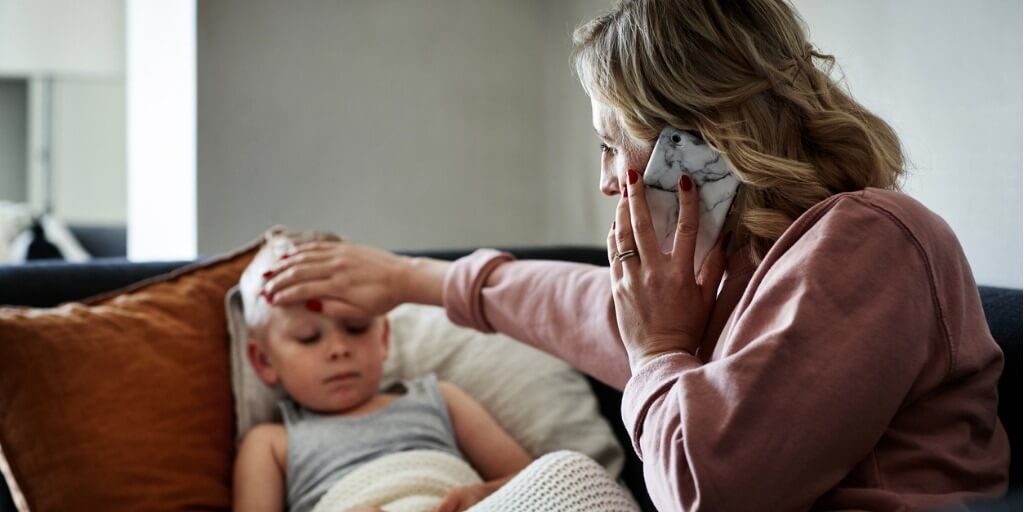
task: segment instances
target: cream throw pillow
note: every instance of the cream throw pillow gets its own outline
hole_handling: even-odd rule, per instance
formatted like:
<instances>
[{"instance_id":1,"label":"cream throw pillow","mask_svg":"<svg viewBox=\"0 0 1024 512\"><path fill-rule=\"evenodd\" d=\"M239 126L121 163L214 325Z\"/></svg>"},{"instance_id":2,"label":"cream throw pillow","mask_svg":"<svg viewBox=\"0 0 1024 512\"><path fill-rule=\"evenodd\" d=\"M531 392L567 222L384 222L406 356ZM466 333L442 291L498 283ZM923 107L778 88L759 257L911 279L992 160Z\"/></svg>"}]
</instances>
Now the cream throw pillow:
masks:
<instances>
[{"instance_id":1,"label":"cream throw pillow","mask_svg":"<svg viewBox=\"0 0 1024 512\"><path fill-rule=\"evenodd\" d=\"M454 325L440 307L405 304L388 313L391 328L389 356L385 363L382 387L433 372L441 379L454 383L481 403L513 437L534 457L559 450L572 450L585 454L598 462L617 478L624 464L624 455L606 419L600 414L597 401L586 379L569 365L554 357L500 334L487 334ZM236 413L237 441L253 426L259 423L280 421L275 404L281 392L271 388L258 379L246 357L246 334L239 293L236 286L225 296L231 340L231 371Z\"/></svg>"}]
</instances>

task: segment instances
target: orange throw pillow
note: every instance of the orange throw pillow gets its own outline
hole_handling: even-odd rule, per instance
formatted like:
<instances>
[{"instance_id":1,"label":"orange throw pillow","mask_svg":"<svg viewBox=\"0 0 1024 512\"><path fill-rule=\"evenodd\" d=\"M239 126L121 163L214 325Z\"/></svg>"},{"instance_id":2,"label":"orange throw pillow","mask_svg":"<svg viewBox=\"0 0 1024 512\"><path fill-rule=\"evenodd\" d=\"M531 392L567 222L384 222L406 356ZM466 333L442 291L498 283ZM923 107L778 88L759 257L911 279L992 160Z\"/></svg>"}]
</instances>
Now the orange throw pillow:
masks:
<instances>
[{"instance_id":1,"label":"orange throw pillow","mask_svg":"<svg viewBox=\"0 0 1024 512\"><path fill-rule=\"evenodd\" d=\"M228 510L231 505L232 464L234 455L234 417L229 362L229 345L224 298L255 254L258 241L242 249L81 303L71 303L50 309L0 307L0 448L25 504L34 512L77 510Z\"/></svg>"}]
</instances>

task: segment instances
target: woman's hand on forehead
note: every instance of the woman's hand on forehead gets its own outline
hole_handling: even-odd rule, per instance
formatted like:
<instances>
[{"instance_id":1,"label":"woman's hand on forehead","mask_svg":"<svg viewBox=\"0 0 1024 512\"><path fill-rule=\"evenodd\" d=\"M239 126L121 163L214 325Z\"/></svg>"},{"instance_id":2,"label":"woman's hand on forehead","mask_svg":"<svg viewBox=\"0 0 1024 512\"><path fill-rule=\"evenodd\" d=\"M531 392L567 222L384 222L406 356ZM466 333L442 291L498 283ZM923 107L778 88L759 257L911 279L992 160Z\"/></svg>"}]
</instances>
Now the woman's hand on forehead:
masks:
<instances>
[{"instance_id":1,"label":"woman's hand on forehead","mask_svg":"<svg viewBox=\"0 0 1024 512\"><path fill-rule=\"evenodd\" d=\"M281 257L264 275L265 281L263 291L269 303L275 306L291 305L304 303L307 309L336 318L345 318L364 323L371 321L373 317L383 314L402 302L402 291L406 280L407 258L382 250L348 242L323 241L303 244Z\"/></svg>"}]
</instances>

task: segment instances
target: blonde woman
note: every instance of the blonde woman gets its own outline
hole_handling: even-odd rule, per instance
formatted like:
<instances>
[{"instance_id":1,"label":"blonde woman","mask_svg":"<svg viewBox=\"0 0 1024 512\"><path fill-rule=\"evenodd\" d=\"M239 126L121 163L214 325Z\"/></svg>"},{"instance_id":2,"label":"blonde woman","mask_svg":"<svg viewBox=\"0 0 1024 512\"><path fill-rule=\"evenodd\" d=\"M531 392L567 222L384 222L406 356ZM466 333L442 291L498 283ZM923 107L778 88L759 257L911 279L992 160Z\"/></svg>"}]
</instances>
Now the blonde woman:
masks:
<instances>
[{"instance_id":1,"label":"blonde woman","mask_svg":"<svg viewBox=\"0 0 1024 512\"><path fill-rule=\"evenodd\" d=\"M560 357L623 391L622 418L640 458L651 497L660 510L923 509L1006 492L1009 455L1007 437L997 418L996 387L1003 356L988 331L973 276L956 237L942 219L897 189L905 162L894 130L857 103L829 77L833 58L814 49L795 10L783 0L639 0L618 2L610 12L576 29L573 62L593 105L593 122L602 139L601 191L619 201L608 239L610 269L570 263L514 261L509 254L484 249L453 263L403 257L360 245L320 243L302 247L277 267L266 288L276 304L309 303L336 316L376 316L405 301L443 305L454 322L486 331L500 331ZM742 192L727 222L729 230L695 279L691 270L697 226L698 188L684 177L680 184L681 217L672 254L657 251L640 178L660 129L668 125L693 132L725 156L740 179Z\"/></svg>"}]
</instances>

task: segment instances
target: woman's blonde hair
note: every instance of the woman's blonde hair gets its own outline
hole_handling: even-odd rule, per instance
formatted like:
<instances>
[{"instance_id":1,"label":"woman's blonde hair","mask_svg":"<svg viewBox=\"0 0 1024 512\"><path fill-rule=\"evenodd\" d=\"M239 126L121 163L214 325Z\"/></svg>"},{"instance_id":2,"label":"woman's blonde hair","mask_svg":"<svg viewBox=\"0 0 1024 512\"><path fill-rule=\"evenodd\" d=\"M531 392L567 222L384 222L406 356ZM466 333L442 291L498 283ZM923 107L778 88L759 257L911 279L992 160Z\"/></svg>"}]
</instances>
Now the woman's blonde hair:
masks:
<instances>
[{"instance_id":1,"label":"woman's blonde hair","mask_svg":"<svg viewBox=\"0 0 1024 512\"><path fill-rule=\"evenodd\" d=\"M612 11L575 29L572 62L589 96L613 109L629 145L651 145L666 124L696 132L731 163L744 189L737 202L739 235L750 241L750 258L756 265L791 223L811 206L833 194L871 187L898 189L904 170L904 154L893 128L852 99L830 76L835 60L833 56L817 52L807 41L805 23L785 0L619 0Z\"/></svg>"}]
</instances>

